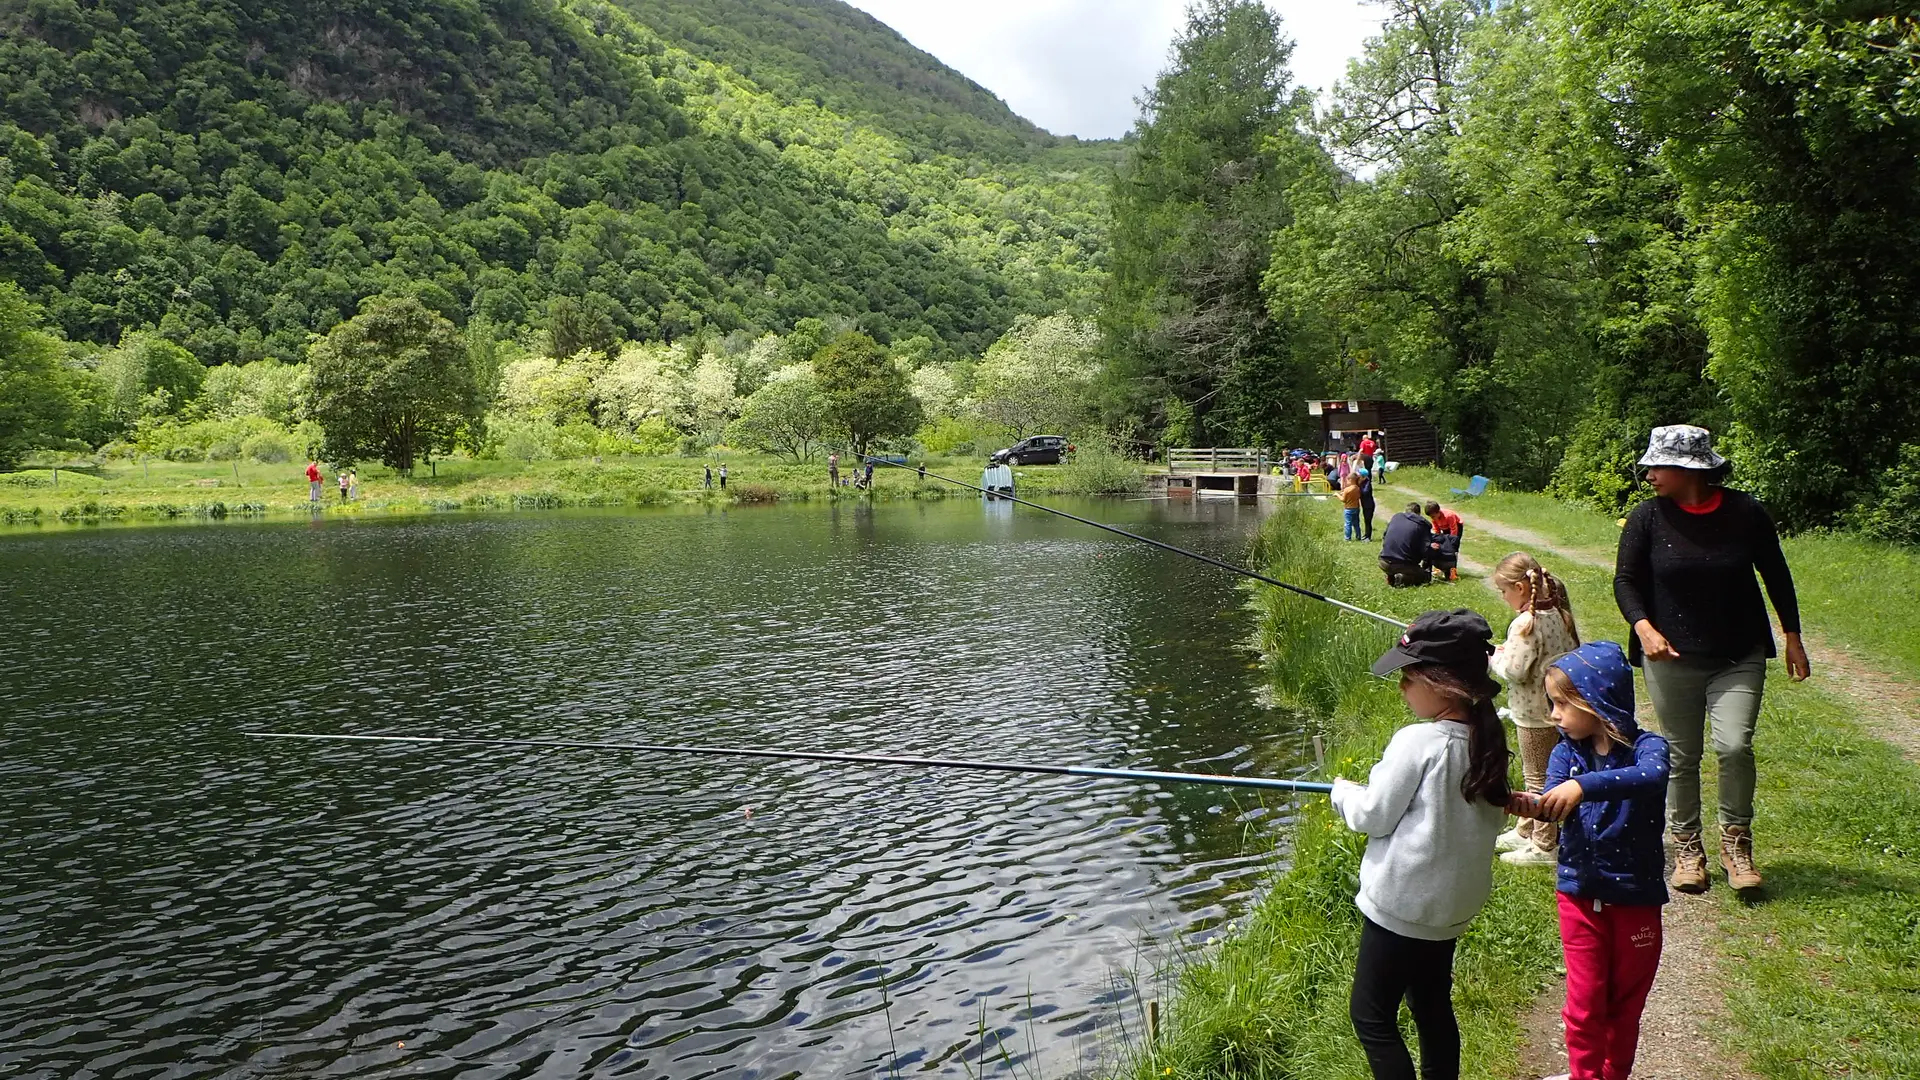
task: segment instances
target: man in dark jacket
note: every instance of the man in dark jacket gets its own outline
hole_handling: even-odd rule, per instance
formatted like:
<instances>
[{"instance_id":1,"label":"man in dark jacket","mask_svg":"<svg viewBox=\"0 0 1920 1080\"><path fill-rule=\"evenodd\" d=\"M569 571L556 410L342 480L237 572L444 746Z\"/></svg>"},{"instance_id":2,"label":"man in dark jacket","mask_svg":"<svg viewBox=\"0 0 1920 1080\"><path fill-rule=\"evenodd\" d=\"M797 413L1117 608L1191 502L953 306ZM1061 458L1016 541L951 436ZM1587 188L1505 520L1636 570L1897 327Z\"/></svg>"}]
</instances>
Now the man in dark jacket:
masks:
<instances>
[{"instance_id":1,"label":"man in dark jacket","mask_svg":"<svg viewBox=\"0 0 1920 1080\"><path fill-rule=\"evenodd\" d=\"M1386 525L1379 564L1390 586L1395 588L1430 584L1433 575L1426 565L1432 540L1432 524L1422 515L1420 503L1408 503L1404 511L1395 515Z\"/></svg>"}]
</instances>

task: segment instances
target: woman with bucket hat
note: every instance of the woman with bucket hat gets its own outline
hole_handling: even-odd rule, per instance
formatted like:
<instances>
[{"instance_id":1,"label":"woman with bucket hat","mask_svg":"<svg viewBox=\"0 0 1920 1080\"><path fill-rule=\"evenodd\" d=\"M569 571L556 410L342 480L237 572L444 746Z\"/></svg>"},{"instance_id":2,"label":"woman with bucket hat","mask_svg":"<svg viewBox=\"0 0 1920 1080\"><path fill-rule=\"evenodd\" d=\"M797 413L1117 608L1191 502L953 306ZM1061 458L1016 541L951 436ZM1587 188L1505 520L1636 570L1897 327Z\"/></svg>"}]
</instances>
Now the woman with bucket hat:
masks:
<instances>
[{"instance_id":1,"label":"woman with bucket hat","mask_svg":"<svg viewBox=\"0 0 1920 1080\"><path fill-rule=\"evenodd\" d=\"M1717 759L1721 864L1735 890L1757 889L1763 883L1753 860L1754 731L1764 688L1766 663L1777 651L1755 571L1764 582L1785 639L1784 659L1791 679L1804 680L1811 670L1801 638L1796 593L1773 520L1754 496L1721 486L1732 468L1712 447L1710 432L1698 426L1656 427L1640 463L1656 496L1636 507L1625 521L1616 563L1615 596L1631 628L1630 659L1642 668L1647 690L1672 751L1666 812L1675 850L1671 887L1696 894L1709 887L1700 802L1699 766L1709 729Z\"/></svg>"}]
</instances>

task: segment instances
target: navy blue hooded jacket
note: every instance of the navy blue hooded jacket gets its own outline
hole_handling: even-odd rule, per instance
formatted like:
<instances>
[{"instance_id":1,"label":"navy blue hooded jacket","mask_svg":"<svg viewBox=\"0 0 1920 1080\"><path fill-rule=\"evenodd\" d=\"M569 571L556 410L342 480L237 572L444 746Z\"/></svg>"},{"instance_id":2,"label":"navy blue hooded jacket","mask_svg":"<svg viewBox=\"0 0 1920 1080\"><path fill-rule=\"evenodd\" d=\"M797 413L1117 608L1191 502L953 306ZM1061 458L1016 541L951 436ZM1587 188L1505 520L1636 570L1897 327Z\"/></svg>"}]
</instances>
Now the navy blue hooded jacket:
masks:
<instances>
[{"instance_id":1,"label":"navy blue hooded jacket","mask_svg":"<svg viewBox=\"0 0 1920 1080\"><path fill-rule=\"evenodd\" d=\"M1579 782L1584 798L1561 828L1557 890L1576 897L1623 905L1662 905L1669 900L1663 876L1662 832L1669 762L1667 742L1661 736L1642 731L1635 721L1632 670L1622 649L1614 642L1588 643L1554 661L1552 666L1566 672L1585 701L1628 741L1622 746L1616 739L1605 756L1594 753L1592 739L1576 741L1563 735L1551 754L1545 785L1547 791L1570 778Z\"/></svg>"}]
</instances>

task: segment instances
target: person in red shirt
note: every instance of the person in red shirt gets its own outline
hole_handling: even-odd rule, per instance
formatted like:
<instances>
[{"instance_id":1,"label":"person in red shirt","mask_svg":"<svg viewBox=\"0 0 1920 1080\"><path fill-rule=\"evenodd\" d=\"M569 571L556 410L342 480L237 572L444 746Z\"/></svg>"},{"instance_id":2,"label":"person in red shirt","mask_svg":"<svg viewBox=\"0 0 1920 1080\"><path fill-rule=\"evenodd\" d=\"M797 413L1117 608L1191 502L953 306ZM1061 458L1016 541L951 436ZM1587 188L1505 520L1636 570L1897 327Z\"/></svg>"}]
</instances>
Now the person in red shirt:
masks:
<instances>
[{"instance_id":1,"label":"person in red shirt","mask_svg":"<svg viewBox=\"0 0 1920 1080\"><path fill-rule=\"evenodd\" d=\"M1436 501L1428 501L1422 509L1433 525L1433 538L1429 545L1431 566L1447 580L1458 580L1457 566L1460 546L1464 536L1464 524L1457 514L1445 509Z\"/></svg>"},{"instance_id":2,"label":"person in red shirt","mask_svg":"<svg viewBox=\"0 0 1920 1080\"><path fill-rule=\"evenodd\" d=\"M317 461L310 461L305 473L310 485L310 502L318 503L322 499L322 473Z\"/></svg>"},{"instance_id":3,"label":"person in red shirt","mask_svg":"<svg viewBox=\"0 0 1920 1080\"><path fill-rule=\"evenodd\" d=\"M1378 448L1378 446L1373 437L1373 433L1370 431L1364 434L1360 444L1360 452L1363 456L1372 457Z\"/></svg>"}]
</instances>

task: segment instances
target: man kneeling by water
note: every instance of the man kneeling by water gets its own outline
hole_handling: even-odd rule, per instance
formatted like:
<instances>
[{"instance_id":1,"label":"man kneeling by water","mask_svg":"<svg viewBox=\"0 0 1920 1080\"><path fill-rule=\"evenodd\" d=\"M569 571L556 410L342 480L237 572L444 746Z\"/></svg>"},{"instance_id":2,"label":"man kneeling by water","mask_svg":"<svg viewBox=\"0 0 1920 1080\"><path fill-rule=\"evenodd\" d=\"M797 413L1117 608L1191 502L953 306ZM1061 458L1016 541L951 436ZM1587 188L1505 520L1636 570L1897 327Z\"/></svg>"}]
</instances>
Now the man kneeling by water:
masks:
<instances>
[{"instance_id":1,"label":"man kneeling by water","mask_svg":"<svg viewBox=\"0 0 1920 1080\"><path fill-rule=\"evenodd\" d=\"M1433 574L1426 564L1433 535L1432 524L1422 515L1420 503L1413 502L1390 520L1385 531L1379 564L1390 586L1395 588L1430 584Z\"/></svg>"}]
</instances>

